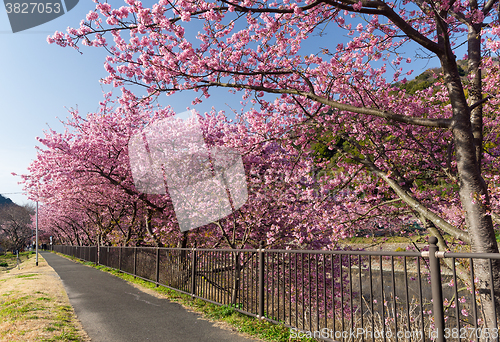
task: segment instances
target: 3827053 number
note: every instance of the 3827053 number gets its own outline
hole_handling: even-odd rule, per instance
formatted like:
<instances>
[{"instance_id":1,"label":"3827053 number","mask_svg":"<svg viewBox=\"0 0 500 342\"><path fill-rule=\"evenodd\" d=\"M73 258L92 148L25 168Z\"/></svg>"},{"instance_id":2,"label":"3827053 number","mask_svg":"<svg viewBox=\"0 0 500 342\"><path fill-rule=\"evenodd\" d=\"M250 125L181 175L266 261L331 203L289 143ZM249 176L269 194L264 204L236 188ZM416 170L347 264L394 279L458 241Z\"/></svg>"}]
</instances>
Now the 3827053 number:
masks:
<instances>
[{"instance_id":1,"label":"3827053 number","mask_svg":"<svg viewBox=\"0 0 500 342\"><path fill-rule=\"evenodd\" d=\"M471 328L473 327L466 328L464 327L459 329L457 328L449 329L451 328L444 328L444 337L447 338L473 339L478 338L485 338L490 339L488 338L496 339L499 335L498 329L492 328Z\"/></svg>"},{"instance_id":2,"label":"3827053 number","mask_svg":"<svg viewBox=\"0 0 500 342\"><path fill-rule=\"evenodd\" d=\"M52 13L56 13L56 14L61 12L61 3L39 3L32 2L28 3L4 3L8 14L12 13L19 14L29 14L38 13L40 14L45 13L49 14Z\"/></svg>"}]
</instances>

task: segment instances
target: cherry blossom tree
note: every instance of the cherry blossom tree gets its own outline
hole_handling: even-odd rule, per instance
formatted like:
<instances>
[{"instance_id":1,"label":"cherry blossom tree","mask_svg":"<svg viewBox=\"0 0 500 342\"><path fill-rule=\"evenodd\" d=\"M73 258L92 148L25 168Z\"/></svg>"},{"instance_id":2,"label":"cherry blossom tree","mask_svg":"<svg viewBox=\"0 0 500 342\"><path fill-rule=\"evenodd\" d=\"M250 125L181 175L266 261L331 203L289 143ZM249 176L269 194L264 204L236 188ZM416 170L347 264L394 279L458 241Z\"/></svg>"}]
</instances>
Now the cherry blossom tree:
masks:
<instances>
[{"instance_id":1,"label":"cherry blossom tree","mask_svg":"<svg viewBox=\"0 0 500 342\"><path fill-rule=\"evenodd\" d=\"M112 8L110 4L98 2L78 28L69 28L67 33L58 32L47 40L52 43L79 48L81 44L104 48L110 53L104 66L110 75L103 82L121 86L143 86L147 91L147 99L183 91L195 91L193 103L197 103L210 96L211 88L226 88L233 93L241 92L242 102L251 106L249 110L242 109L242 122L234 126L255 135L247 142L253 146L270 141L278 142L287 154L297 150L305 160L312 155L319 159L314 171L321 175L320 182L335 193L362 188L364 197L378 202L372 208L394 211L402 207L412 211L439 239L441 248L447 248L442 232L470 245L473 252L498 252L492 217L496 220L498 171L497 104L498 64L492 56L500 46L497 1L385 1L379 0L239 1L161 1L147 9L140 1L126 0L127 6ZM403 56L408 49L417 51L425 57L435 57L440 61L441 67L432 86L409 94L395 82L405 83L402 64L411 62L411 58ZM462 46L466 47L467 75L461 78L455 50ZM486 265L477 262L480 287L490 283ZM135 105L141 99L130 97L129 106ZM495 286L500 289L500 276L495 275ZM340 173L351 175L342 182ZM357 216L369 215L371 208ZM483 76L485 67L491 72Z\"/></svg>"},{"instance_id":2,"label":"cherry blossom tree","mask_svg":"<svg viewBox=\"0 0 500 342\"><path fill-rule=\"evenodd\" d=\"M108 98L99 113L90 114L83 118L76 112L64 123L68 130L63 134L50 130L39 140L43 146L29 169L30 174L24 176L26 188L33 198L42 202L39 218L40 225L51 232L57 243L68 243L74 245L139 245L143 242L160 246L178 246L187 247L189 243L204 247L256 248L262 240L269 249L278 247L310 249L336 248L338 241L354 233L352 226L378 218L368 214L375 200L360 197L361 191L332 192L320 183L310 169L316 165L296 149L286 151L279 143L272 141L254 146L247 142L251 137L229 122L223 113L207 113L205 117L199 117L207 143L211 147L228 147L241 151L248 181L249 195L245 204L229 216L221 218L190 233L180 233L176 220L177 214L173 209L168 195L147 195L138 190L129 165L128 143L144 125L155 127L156 120L172 114L168 111L150 111L148 107L136 108L127 114L121 106L113 109ZM238 274L244 270L256 255L236 253L231 265L236 273L232 291L232 301L236 302L240 287ZM391 224L386 213L378 222L382 225ZM346 182L349 177L340 172L338 182ZM189 276L190 271L182 267L178 271ZM334 286L346 286L347 282L342 282ZM185 251L180 251L181 258L186 257ZM349 208L357 208L357 212L350 212Z\"/></svg>"},{"instance_id":3,"label":"cherry blossom tree","mask_svg":"<svg viewBox=\"0 0 500 342\"><path fill-rule=\"evenodd\" d=\"M45 227L52 227L61 240L74 244L127 244L145 240L163 246L187 246L188 233L180 234L175 219L176 215L168 195L148 195L137 190L130 169L127 150L129 139L146 124L154 124L155 120L171 115L169 111L152 112L145 108L125 114L122 107L112 109L105 100L101 112L83 118L75 111L65 124L68 130L63 134L50 130L39 140L46 148L40 148L37 158L29 168L30 174L24 177L25 186L34 199L45 203L41 209L40 219ZM240 150L243 154L250 195L245 205L229 217L220 219L191 235L191 241L196 240L199 246L228 246L232 248L257 247L261 240L265 240L267 246L292 246L303 248L333 248L337 240L352 234L351 215L356 220L373 218L349 213L345 207L356 206L363 212L362 206L372 206L370 202L358 199L358 192L349 192L333 196L329 190L320 188L320 184L310 174L310 163L303 161L297 149L287 153L276 141L254 147L246 141L249 137L238 130L220 113L208 113L205 118L200 117L204 133L210 146L225 146ZM344 223L335 221L341 216Z\"/></svg>"}]
</instances>

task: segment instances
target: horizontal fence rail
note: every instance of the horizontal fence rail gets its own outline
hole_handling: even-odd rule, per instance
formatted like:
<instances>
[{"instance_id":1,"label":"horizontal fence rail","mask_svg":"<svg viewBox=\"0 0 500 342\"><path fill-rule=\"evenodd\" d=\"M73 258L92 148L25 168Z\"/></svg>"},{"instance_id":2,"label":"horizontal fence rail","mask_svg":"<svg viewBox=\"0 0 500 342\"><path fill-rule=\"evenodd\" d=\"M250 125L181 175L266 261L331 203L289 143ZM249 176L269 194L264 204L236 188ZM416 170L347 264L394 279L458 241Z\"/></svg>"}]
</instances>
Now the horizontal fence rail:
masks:
<instances>
[{"instance_id":1,"label":"horizontal fence rail","mask_svg":"<svg viewBox=\"0 0 500 342\"><path fill-rule=\"evenodd\" d=\"M68 246L55 245L53 249L58 252L112 268L215 304L232 306L237 311L289 327L291 338L310 337L330 341L499 341L497 302L491 299L499 296L499 289L494 287L494 275L498 275L500 254L483 254L439 252L434 240L430 240L429 251L419 252L313 251L258 249L234 249ZM490 277L490 282L480 283L475 274L479 267L485 267ZM487 316L493 302L493 316Z\"/></svg>"}]
</instances>

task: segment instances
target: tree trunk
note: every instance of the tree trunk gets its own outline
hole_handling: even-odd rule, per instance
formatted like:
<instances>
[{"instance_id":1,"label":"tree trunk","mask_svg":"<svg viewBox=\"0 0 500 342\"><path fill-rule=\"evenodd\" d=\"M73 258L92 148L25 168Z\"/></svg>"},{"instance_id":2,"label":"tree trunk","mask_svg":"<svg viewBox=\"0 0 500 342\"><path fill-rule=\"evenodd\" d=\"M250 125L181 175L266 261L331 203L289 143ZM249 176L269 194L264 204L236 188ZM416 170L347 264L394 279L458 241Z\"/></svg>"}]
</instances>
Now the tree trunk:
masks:
<instances>
[{"instance_id":1,"label":"tree trunk","mask_svg":"<svg viewBox=\"0 0 500 342\"><path fill-rule=\"evenodd\" d=\"M188 235L188 231L184 231L186 232L182 232L182 236L181 240L178 241L177 246L179 248L183 248L187 248ZM182 266L183 264L183 269L184 269L186 265L186 261L187 251L184 249L182 249L180 252L180 261Z\"/></svg>"},{"instance_id":2,"label":"tree trunk","mask_svg":"<svg viewBox=\"0 0 500 342\"><path fill-rule=\"evenodd\" d=\"M149 234L155 243L156 247L162 247L161 241L160 240L154 233L152 229L152 222L153 210L149 209L147 209L145 220L145 223L146 229Z\"/></svg>"},{"instance_id":3,"label":"tree trunk","mask_svg":"<svg viewBox=\"0 0 500 342\"><path fill-rule=\"evenodd\" d=\"M240 253L235 251L234 256L234 275L232 292L231 297L231 305L236 306L238 298L239 293L240 281L241 274Z\"/></svg>"},{"instance_id":4,"label":"tree trunk","mask_svg":"<svg viewBox=\"0 0 500 342\"><path fill-rule=\"evenodd\" d=\"M478 161L474 135L471 122L471 112L467 103L454 56L450 49L441 59L445 82L448 87L453 113L453 121L451 126L454 142L459 182L459 193L462 207L465 212L465 219L471 243L471 253L498 253L498 246L496 241L491 217L489 213L490 204L487 187L482 177ZM488 291L491 286L490 274L488 268L488 260L477 259L474 263L474 272L477 279L476 288L479 292L479 298L481 302L487 326L492 327L495 320L493 308L496 304L498 314L500 312L500 292L500 274L494 271L494 282L496 302L495 305ZM494 267L498 267L498 262L493 262Z\"/></svg>"}]
</instances>

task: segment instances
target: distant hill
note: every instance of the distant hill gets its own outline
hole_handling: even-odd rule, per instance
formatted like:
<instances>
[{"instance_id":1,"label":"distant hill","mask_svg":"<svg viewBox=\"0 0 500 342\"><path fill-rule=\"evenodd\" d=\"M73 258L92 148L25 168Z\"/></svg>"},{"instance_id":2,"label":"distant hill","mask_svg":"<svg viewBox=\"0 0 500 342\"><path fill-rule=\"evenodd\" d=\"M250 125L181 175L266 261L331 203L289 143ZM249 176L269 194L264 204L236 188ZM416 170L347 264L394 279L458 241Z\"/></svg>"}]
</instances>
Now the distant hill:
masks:
<instances>
[{"instance_id":1,"label":"distant hill","mask_svg":"<svg viewBox=\"0 0 500 342\"><path fill-rule=\"evenodd\" d=\"M8 198L1 195L0 196L0 206L4 205L13 204L12 200Z\"/></svg>"},{"instance_id":2,"label":"distant hill","mask_svg":"<svg viewBox=\"0 0 500 342\"><path fill-rule=\"evenodd\" d=\"M415 77L415 79L407 81L404 85L400 82L394 84L398 87L406 90L408 94L415 94L416 91L425 89L433 85L437 81L434 77L434 74L439 74L441 70L440 68L433 68L425 71L419 75ZM468 69L467 60L457 60L458 67L460 76L464 81L466 80L467 70Z\"/></svg>"}]
</instances>

